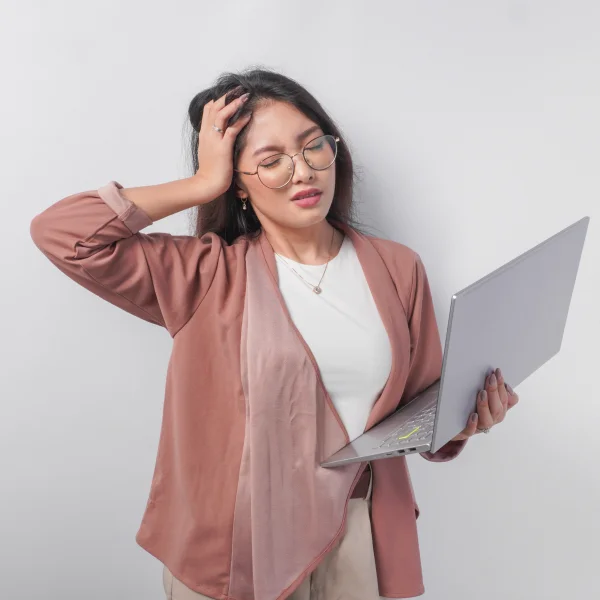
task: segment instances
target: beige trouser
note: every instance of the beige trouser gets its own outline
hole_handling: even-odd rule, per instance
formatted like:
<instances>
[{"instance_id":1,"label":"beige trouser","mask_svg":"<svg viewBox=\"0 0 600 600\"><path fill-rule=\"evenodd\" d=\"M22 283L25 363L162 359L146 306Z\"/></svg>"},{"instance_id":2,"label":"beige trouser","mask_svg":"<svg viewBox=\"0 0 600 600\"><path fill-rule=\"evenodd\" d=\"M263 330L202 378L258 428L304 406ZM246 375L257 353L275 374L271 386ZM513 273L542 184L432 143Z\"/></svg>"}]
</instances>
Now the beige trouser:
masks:
<instances>
[{"instance_id":1,"label":"beige trouser","mask_svg":"<svg viewBox=\"0 0 600 600\"><path fill-rule=\"evenodd\" d=\"M293 594L289 596L289 600L380 600L373 550L373 544L371 532L370 509L371 483L366 498L355 498L349 500L345 535L338 544L327 555L312 574L306 577ZM163 581L167 600L211 600L210 598L190 589L172 575L165 565L163 572Z\"/></svg>"}]
</instances>

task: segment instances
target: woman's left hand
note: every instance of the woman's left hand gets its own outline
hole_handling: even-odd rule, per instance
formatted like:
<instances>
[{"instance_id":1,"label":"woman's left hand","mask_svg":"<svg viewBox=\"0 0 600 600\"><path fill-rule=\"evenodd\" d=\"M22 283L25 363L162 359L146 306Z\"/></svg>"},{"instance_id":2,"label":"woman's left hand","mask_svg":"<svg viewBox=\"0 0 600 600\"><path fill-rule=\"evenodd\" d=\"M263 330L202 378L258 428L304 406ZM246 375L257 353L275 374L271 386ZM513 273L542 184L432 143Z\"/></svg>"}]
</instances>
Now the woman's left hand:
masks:
<instances>
[{"instance_id":1,"label":"woman's left hand","mask_svg":"<svg viewBox=\"0 0 600 600\"><path fill-rule=\"evenodd\" d=\"M505 383L500 369L497 369L488 376L484 382L484 390L480 390L477 400L477 411L471 415L467 424L464 430L452 439L452 441L461 441L469 438L475 434L482 433L485 429L490 429L495 425L503 421L508 410L515 406L519 400L518 395Z\"/></svg>"}]
</instances>

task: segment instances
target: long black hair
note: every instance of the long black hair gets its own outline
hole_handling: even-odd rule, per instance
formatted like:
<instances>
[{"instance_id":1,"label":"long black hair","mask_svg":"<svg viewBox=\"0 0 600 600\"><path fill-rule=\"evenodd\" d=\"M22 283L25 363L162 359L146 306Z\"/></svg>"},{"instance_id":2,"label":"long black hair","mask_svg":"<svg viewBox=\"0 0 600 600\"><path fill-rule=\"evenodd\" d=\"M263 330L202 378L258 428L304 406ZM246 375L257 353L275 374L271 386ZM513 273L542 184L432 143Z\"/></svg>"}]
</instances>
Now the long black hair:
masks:
<instances>
[{"instance_id":1,"label":"long black hair","mask_svg":"<svg viewBox=\"0 0 600 600\"><path fill-rule=\"evenodd\" d=\"M357 177L349 150L338 127L316 99L301 85L289 77L267 68L250 68L238 73L227 72L220 75L213 86L196 94L189 104L187 122L191 127L189 146L194 175L198 169L198 143L204 105L226 94L226 104L248 91L248 99L229 120L227 124L232 124L251 111L259 104L266 101L288 102L321 127L324 132L340 138L336 160L336 177L334 197L326 220L342 222L359 231L363 230L357 219L354 198L354 184ZM208 232L215 232L230 244L241 235L253 237L261 232L261 224L249 201L246 210L242 210L242 203L234 194L237 175L235 171L230 188L223 194L211 202L195 207L194 224L194 233L198 238ZM247 125L237 135L233 150L233 163L236 168L239 155L246 143Z\"/></svg>"}]
</instances>

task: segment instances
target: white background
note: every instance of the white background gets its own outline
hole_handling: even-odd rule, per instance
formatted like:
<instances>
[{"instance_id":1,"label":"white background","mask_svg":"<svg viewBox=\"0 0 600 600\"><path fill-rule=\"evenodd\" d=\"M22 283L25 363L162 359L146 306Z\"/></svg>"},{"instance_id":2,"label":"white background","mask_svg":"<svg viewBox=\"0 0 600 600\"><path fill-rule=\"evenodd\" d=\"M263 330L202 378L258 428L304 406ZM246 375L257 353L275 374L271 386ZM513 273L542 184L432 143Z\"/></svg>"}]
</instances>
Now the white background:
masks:
<instances>
[{"instance_id":1,"label":"white background","mask_svg":"<svg viewBox=\"0 0 600 600\"><path fill-rule=\"evenodd\" d=\"M278 69L305 85L332 115L347 137L363 177L358 191L363 221L420 252L429 273L443 341L451 294L585 215L592 216L561 352L519 387L521 402L492 434L475 438L457 461L433 465L414 455L409 461L422 516L418 520L427 600L577 599L595 597L600 586L599 441L600 244L598 234L600 175L600 4L594 0L294 2L254 1L237 2L41 1L0 2L2 214L1 258L2 286L0 444L0 595L8 599L162 600L161 564L135 544L156 457L170 339L164 330L116 309L68 280L36 249L29 236L30 219L60 198L116 180L126 187L155 184L188 176L182 127L190 99L223 72L258 64ZM181 212L147 228L189 234L187 214Z\"/></svg>"}]
</instances>

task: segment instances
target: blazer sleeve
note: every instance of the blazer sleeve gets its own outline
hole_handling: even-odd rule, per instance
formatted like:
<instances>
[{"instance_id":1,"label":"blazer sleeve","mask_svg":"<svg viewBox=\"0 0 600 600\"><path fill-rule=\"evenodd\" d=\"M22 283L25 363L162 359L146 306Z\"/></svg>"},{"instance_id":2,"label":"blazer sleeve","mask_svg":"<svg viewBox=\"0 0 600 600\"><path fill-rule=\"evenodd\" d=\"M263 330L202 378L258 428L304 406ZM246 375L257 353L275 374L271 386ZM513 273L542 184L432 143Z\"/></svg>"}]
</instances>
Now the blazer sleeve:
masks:
<instances>
[{"instance_id":1,"label":"blazer sleeve","mask_svg":"<svg viewBox=\"0 0 600 600\"><path fill-rule=\"evenodd\" d=\"M415 253L411 291L408 303L408 321L411 343L411 349L408 376L401 402L406 402L431 385L441 377L443 351L434 309L431 291L426 271L420 255ZM449 441L435 453L427 452L421 453L422 457L433 462L445 462L456 458L464 448L467 440L462 441Z\"/></svg>"},{"instance_id":2,"label":"blazer sleeve","mask_svg":"<svg viewBox=\"0 0 600 600\"><path fill-rule=\"evenodd\" d=\"M54 265L75 282L112 304L144 320L166 328L172 337L185 325L200 304L211 284L222 252L222 240L217 234L209 233L201 238L157 232L146 234L139 232L153 222L147 213L120 193L123 186L114 180L97 190L75 193L58 201L33 218L30 225L30 234L35 244Z\"/></svg>"}]
</instances>

